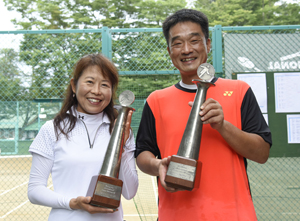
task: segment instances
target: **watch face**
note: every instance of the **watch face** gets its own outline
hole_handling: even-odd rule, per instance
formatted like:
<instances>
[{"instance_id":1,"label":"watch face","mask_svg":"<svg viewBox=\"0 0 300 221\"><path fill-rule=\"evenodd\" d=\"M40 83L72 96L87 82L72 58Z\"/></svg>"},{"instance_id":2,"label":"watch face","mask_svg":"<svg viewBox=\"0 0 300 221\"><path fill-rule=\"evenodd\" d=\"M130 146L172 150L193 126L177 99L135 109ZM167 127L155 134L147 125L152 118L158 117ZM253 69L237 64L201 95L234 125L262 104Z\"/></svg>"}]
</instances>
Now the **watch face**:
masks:
<instances>
[{"instance_id":1,"label":"watch face","mask_svg":"<svg viewBox=\"0 0 300 221\"><path fill-rule=\"evenodd\" d=\"M207 63L204 63L200 65L197 70L197 75L198 75L200 79L207 81L211 81L213 78L215 74L215 70L213 66L211 64Z\"/></svg>"}]
</instances>

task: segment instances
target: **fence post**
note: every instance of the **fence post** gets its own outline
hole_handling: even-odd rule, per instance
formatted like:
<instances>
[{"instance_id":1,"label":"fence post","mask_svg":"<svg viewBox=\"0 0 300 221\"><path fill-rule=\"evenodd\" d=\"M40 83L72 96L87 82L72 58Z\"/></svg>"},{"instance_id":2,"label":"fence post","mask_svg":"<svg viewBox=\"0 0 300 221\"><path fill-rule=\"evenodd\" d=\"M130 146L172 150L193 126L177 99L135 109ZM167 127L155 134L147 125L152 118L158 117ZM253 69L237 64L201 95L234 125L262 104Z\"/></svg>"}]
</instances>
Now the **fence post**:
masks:
<instances>
[{"instance_id":1,"label":"fence post","mask_svg":"<svg viewBox=\"0 0 300 221\"><path fill-rule=\"evenodd\" d=\"M16 104L17 104L16 110L17 114L17 123L15 129L15 154L18 154L18 150L19 134L19 102L18 100Z\"/></svg>"},{"instance_id":2,"label":"fence post","mask_svg":"<svg viewBox=\"0 0 300 221\"><path fill-rule=\"evenodd\" d=\"M216 74L220 74L219 75L223 73L222 54L223 54L222 39L222 26L220 25L215 25L212 32L212 41L213 65L215 69Z\"/></svg>"},{"instance_id":3,"label":"fence post","mask_svg":"<svg viewBox=\"0 0 300 221\"><path fill-rule=\"evenodd\" d=\"M104 55L111 60L112 60L112 44L111 31L108 27L104 26L102 29L102 54Z\"/></svg>"},{"instance_id":4,"label":"fence post","mask_svg":"<svg viewBox=\"0 0 300 221\"><path fill-rule=\"evenodd\" d=\"M40 103L39 101L38 106L38 129L39 131L41 127L40 124L40 116L41 113L40 109L41 111Z\"/></svg>"}]
</instances>

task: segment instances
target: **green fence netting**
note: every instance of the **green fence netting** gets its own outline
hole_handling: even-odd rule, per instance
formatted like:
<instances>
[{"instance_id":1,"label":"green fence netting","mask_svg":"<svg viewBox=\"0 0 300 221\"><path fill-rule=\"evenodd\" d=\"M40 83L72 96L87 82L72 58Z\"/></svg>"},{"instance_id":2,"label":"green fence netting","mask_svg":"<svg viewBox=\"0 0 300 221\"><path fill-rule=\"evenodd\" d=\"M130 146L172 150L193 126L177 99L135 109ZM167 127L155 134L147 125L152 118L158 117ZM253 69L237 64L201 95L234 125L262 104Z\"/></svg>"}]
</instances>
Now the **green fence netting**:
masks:
<instances>
[{"instance_id":1,"label":"green fence netting","mask_svg":"<svg viewBox=\"0 0 300 221\"><path fill-rule=\"evenodd\" d=\"M152 91L170 86L180 80L179 72L173 66L168 54L165 41L161 29L110 29L106 27L101 29L77 30L57 30L0 32L0 164L0 220L46 220L49 213L49 208L33 205L27 200L27 189L31 160L28 148L43 124L54 117L61 107L61 102L74 65L79 58L86 54L95 53L102 53L113 61L119 70L120 78L118 94L124 90L130 90L134 92L136 99L132 106L136 109L132 121L132 128L136 136L145 100ZM212 48L207 61L214 65L218 77L235 78L235 73L300 72L300 26L223 27L210 27L210 37L212 41ZM252 195L258 220L300 220L300 142L281 146L280 154L273 153L271 148L270 158L264 166L248 160L248 172ZM156 178L143 174L139 172L140 184L138 192L133 201L134 211L124 206L124 220L157 220L157 195ZM270 124L278 124L274 113L268 120ZM47 187L52 188L52 182L50 177ZM278 136L287 137L286 132L281 134L276 132ZM293 153L285 150L293 145ZM299 115L299 110L290 114ZM286 122L282 127L287 127Z\"/></svg>"}]
</instances>

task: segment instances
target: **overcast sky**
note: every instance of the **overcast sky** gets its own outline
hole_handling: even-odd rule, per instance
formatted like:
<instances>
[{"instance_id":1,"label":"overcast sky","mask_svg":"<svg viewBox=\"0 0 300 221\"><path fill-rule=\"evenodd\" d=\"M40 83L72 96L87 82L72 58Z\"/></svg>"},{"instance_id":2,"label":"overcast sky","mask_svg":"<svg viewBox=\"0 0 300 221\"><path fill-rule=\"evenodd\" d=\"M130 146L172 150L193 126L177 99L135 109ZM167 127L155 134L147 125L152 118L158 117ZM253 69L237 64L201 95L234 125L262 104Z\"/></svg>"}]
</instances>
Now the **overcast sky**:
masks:
<instances>
[{"instance_id":1,"label":"overcast sky","mask_svg":"<svg viewBox=\"0 0 300 221\"><path fill-rule=\"evenodd\" d=\"M13 27L15 26L9 21L12 19L16 18L18 15L18 13L14 12L8 11L5 6L3 0L0 0L0 31L6 31L17 30Z\"/></svg>"}]
</instances>

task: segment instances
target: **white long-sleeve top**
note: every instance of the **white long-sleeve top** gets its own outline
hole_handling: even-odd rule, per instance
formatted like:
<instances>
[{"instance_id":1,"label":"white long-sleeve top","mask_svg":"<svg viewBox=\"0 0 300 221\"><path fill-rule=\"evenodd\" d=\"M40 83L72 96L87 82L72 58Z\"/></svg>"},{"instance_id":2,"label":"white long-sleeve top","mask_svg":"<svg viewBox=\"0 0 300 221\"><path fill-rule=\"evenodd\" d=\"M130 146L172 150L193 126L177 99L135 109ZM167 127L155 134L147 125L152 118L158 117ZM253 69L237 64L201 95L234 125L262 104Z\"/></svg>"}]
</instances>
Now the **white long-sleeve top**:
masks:
<instances>
[{"instance_id":1,"label":"white long-sleeve top","mask_svg":"<svg viewBox=\"0 0 300 221\"><path fill-rule=\"evenodd\" d=\"M28 198L32 203L50 207L52 207L48 220L63 221L67 220L78 221L108 220L112 221L123 220L123 212L121 203L117 212L106 214L105 213L91 214L82 210L72 210L69 206L70 200L79 196L86 196L89 185L92 177L99 174L104 158L110 137L109 128L110 123L108 118L103 112L96 115L89 115L76 112L77 117L81 118L69 135L69 139L61 135L58 141L55 135L53 121L49 121L44 124L29 149L33 157L28 188ZM134 197L137 191L138 185L138 180L134 156L135 144L132 132L130 137L126 142L122 156L121 165L118 178L123 181L122 194L126 200ZM51 172L54 191L47 188L47 182ZM90 149L89 138L93 147Z\"/></svg>"}]
</instances>

